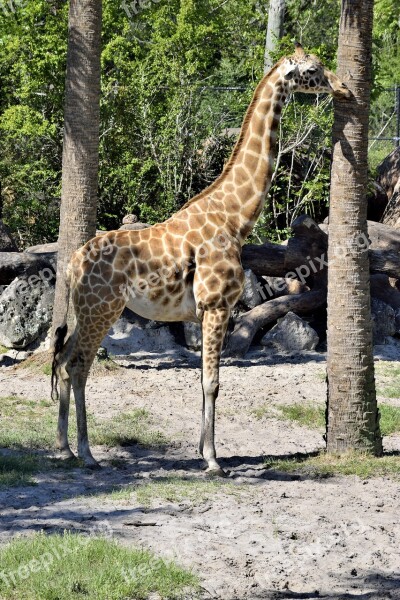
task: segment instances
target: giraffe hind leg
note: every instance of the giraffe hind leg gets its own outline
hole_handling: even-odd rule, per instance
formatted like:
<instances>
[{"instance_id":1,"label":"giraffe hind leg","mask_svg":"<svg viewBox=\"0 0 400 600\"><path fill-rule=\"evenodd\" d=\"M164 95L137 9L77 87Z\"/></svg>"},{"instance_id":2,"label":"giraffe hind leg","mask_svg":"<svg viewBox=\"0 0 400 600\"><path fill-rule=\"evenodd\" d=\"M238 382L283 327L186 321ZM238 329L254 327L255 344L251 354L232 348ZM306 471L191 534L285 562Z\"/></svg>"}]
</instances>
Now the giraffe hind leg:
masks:
<instances>
[{"instance_id":1,"label":"giraffe hind leg","mask_svg":"<svg viewBox=\"0 0 400 600\"><path fill-rule=\"evenodd\" d=\"M85 388L89 371L101 342L107 332L120 315L123 309L122 303L116 311L99 314L97 319L91 315L90 329L86 324L86 319L81 312L77 321L74 346L71 352L66 368L69 374L75 399L77 424L78 452L78 457L84 461L85 466L91 468L95 468L99 466L92 454L90 449L87 424L87 419L85 395Z\"/></svg>"},{"instance_id":2,"label":"giraffe hind leg","mask_svg":"<svg viewBox=\"0 0 400 600\"><path fill-rule=\"evenodd\" d=\"M202 373L203 405L202 428L200 440L200 451L207 464L207 471L213 474L224 476L225 473L218 463L216 456L214 437L215 435L215 405L219 389L219 366L222 347L229 319L229 311L225 309L213 309L204 311L202 323Z\"/></svg>"},{"instance_id":3,"label":"giraffe hind leg","mask_svg":"<svg viewBox=\"0 0 400 600\"><path fill-rule=\"evenodd\" d=\"M71 459L75 457L69 445L68 436L68 424L70 401L71 383L69 374L65 367L67 363L70 351L73 344L73 335L67 341L60 351L58 356L54 356L53 369L54 380L52 377L52 397L56 387L56 383L58 380L60 389L59 398L59 410L56 446L58 450L58 457L62 459Z\"/></svg>"}]
</instances>

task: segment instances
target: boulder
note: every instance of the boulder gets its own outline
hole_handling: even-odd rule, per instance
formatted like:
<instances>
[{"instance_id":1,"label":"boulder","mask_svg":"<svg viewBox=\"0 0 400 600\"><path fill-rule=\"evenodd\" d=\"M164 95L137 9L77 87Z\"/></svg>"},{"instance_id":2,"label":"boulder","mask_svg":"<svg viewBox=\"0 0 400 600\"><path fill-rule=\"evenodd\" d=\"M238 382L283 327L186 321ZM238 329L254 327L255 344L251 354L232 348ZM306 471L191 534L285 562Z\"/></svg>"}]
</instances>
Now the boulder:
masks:
<instances>
[{"instance_id":1,"label":"boulder","mask_svg":"<svg viewBox=\"0 0 400 600\"><path fill-rule=\"evenodd\" d=\"M52 243L41 244L33 246L30 247L26 249L26 252L33 253L45 254L49 254L50 253L55 255L58 251L58 242L50 242Z\"/></svg>"},{"instance_id":2,"label":"boulder","mask_svg":"<svg viewBox=\"0 0 400 600\"><path fill-rule=\"evenodd\" d=\"M189 322L184 322L184 335L186 344L189 349L197 351L201 350L201 327L199 323Z\"/></svg>"},{"instance_id":3,"label":"boulder","mask_svg":"<svg viewBox=\"0 0 400 600\"><path fill-rule=\"evenodd\" d=\"M119 230L139 230L147 228L151 226L151 225L147 223L138 222L136 223L131 223L123 224L120 228L119 226Z\"/></svg>"},{"instance_id":4,"label":"boulder","mask_svg":"<svg viewBox=\"0 0 400 600\"><path fill-rule=\"evenodd\" d=\"M8 348L23 349L37 339L43 332L47 331L51 323L54 299L54 278L49 281L35 275L28 277L17 277L5 290L0 296L0 344Z\"/></svg>"},{"instance_id":5,"label":"boulder","mask_svg":"<svg viewBox=\"0 0 400 600\"><path fill-rule=\"evenodd\" d=\"M278 319L277 323L261 340L261 344L267 346L271 345L280 350L287 352L309 350L314 350L319 342L319 338L315 330L293 312L289 312L283 317Z\"/></svg>"},{"instance_id":6,"label":"boulder","mask_svg":"<svg viewBox=\"0 0 400 600\"><path fill-rule=\"evenodd\" d=\"M392 336L396 333L396 314L394 309L383 301L376 298L371 298L371 312L373 331L373 341L374 345L379 345L384 344L387 337Z\"/></svg>"},{"instance_id":7,"label":"boulder","mask_svg":"<svg viewBox=\"0 0 400 600\"><path fill-rule=\"evenodd\" d=\"M250 269L246 269L244 272L245 277L244 288L242 295L239 300L239 302L249 309L254 308L259 305L264 301L259 291L261 287L258 281L257 277Z\"/></svg>"},{"instance_id":8,"label":"boulder","mask_svg":"<svg viewBox=\"0 0 400 600\"><path fill-rule=\"evenodd\" d=\"M18 252L18 248L9 231L6 225L0 220L0 252Z\"/></svg>"}]
</instances>

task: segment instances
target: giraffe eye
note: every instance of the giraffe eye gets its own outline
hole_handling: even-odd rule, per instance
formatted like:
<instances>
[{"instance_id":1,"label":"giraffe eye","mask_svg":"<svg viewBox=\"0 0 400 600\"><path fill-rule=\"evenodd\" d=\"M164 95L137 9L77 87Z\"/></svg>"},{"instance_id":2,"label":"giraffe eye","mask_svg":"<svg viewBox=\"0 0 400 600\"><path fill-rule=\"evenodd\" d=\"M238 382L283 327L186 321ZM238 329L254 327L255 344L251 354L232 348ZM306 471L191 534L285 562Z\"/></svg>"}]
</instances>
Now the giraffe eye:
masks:
<instances>
[{"instance_id":1,"label":"giraffe eye","mask_svg":"<svg viewBox=\"0 0 400 600\"><path fill-rule=\"evenodd\" d=\"M317 72L317 68L315 67L310 67L308 70L308 72L312 74Z\"/></svg>"}]
</instances>

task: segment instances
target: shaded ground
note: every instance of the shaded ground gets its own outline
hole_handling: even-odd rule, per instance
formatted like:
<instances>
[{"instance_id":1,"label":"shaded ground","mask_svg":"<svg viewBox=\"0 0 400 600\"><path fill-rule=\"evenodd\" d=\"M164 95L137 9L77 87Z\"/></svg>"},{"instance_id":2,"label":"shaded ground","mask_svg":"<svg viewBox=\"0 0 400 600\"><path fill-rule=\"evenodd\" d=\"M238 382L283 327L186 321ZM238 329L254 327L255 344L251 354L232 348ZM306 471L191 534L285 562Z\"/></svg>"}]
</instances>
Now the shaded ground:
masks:
<instances>
[{"instance_id":1,"label":"shaded ground","mask_svg":"<svg viewBox=\"0 0 400 600\"><path fill-rule=\"evenodd\" d=\"M363 481L356 477L344 477L315 479L266 470L262 462L265 455L286 457L295 453L310 453L324 446L321 432L271 417L257 418L256 411L261 407L303 402L323 403L325 398L324 356L314 353L297 356L274 357L265 353L254 353L242 361L224 364L221 370L221 390L218 402L217 429L217 450L230 474L227 481L210 486L202 470L203 465L197 451L200 422L201 397L198 358L192 354L162 353L159 348L157 353L139 352L123 362L126 367L107 376L92 376L87 388L89 409L101 418L145 407L152 415L154 427L162 432L170 442L162 449L94 447L94 455L102 460L103 468L99 473L78 468L50 470L37 476L37 485L0 491L0 541L5 542L16 534L40 529L90 531L94 526L111 528L114 537L125 543L152 549L156 554L169 558L199 574L202 582L202 597L231 600L253 598L281 599L286 598L354 598L373 599L400 598L400 520L398 514L400 481L380 478ZM1 395L15 395L38 400L48 396L49 378L24 370L7 369L0 370ZM400 439L395 436L385 439L387 449L400 450ZM147 486L147 501L134 493L138 486ZM193 481L193 494L186 494L187 480ZM125 489L131 492L110 495L109 491Z\"/></svg>"}]
</instances>

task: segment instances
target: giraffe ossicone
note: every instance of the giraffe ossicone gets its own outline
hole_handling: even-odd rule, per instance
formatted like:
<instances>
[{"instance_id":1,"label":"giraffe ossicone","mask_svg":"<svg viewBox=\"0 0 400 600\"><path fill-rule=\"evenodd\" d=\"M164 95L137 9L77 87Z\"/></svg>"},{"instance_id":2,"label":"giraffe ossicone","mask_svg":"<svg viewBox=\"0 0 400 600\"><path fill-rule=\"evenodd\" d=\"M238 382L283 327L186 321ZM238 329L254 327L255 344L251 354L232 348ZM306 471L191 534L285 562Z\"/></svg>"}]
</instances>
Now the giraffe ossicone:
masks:
<instances>
[{"instance_id":1,"label":"giraffe ossicone","mask_svg":"<svg viewBox=\"0 0 400 600\"><path fill-rule=\"evenodd\" d=\"M76 321L75 329L65 343L66 326L57 329L54 350L53 374L60 382L60 399L57 445L63 457L72 457L67 434L71 384L74 391L78 429L78 454L89 467L97 464L90 451L86 422L85 387L89 370L102 339L126 306L143 317L160 321L200 321L202 328L202 375L203 403L200 450L209 471L224 474L216 458L214 439L215 402L218 394L220 357L230 313L242 293L244 277L240 259L241 247L252 229L263 208L271 181L275 143L282 108L289 94L295 91L314 93L327 92L337 97L350 98L351 93L335 74L327 70L316 56L306 54L298 44L292 56L282 58L259 83L246 113L237 143L221 175L204 191L190 200L175 214L163 223L139 230L117 230L94 238L73 254L67 272Z\"/></svg>"}]
</instances>

